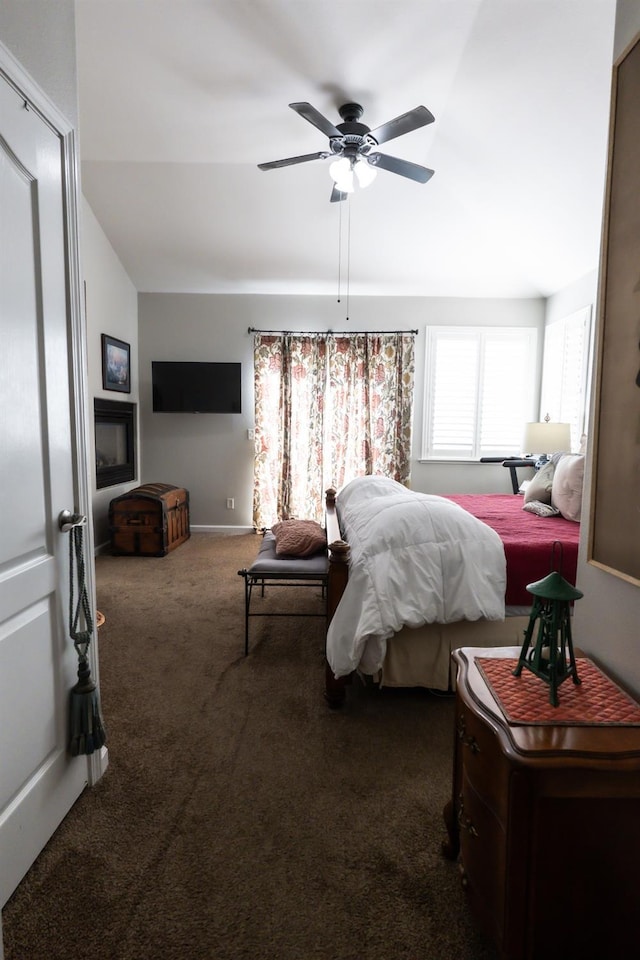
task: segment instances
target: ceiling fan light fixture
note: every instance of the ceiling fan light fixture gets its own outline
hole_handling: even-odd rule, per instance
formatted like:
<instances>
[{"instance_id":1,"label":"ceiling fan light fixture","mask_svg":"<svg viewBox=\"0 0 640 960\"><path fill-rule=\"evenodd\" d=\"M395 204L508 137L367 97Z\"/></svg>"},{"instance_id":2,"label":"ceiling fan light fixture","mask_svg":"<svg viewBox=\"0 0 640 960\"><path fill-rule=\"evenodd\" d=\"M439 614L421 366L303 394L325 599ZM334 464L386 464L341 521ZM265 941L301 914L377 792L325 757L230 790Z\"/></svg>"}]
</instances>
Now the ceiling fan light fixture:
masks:
<instances>
[{"instance_id":1,"label":"ceiling fan light fixture","mask_svg":"<svg viewBox=\"0 0 640 960\"><path fill-rule=\"evenodd\" d=\"M375 179L377 175L377 171L374 166L368 163L366 160L362 159L355 164L354 170L360 187L364 188L370 185Z\"/></svg>"},{"instance_id":2,"label":"ceiling fan light fixture","mask_svg":"<svg viewBox=\"0 0 640 960\"><path fill-rule=\"evenodd\" d=\"M354 177L351 162L347 157L343 157L332 162L329 167L329 172L338 190L344 193L352 193L354 190Z\"/></svg>"},{"instance_id":3,"label":"ceiling fan light fixture","mask_svg":"<svg viewBox=\"0 0 640 960\"><path fill-rule=\"evenodd\" d=\"M344 193L354 193L355 186L354 173L359 188L364 188L370 185L377 176L377 170L364 159L353 160L347 157L342 157L330 163L329 172L338 190Z\"/></svg>"}]
</instances>

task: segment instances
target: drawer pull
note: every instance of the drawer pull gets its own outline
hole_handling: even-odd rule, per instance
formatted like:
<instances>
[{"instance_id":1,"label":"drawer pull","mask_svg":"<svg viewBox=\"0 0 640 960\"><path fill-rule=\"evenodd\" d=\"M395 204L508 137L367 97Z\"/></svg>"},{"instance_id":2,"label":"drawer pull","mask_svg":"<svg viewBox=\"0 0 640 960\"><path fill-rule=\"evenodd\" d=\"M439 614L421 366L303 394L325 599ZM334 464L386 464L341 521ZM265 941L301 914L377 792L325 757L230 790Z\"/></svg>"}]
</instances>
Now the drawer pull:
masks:
<instances>
[{"instance_id":1,"label":"drawer pull","mask_svg":"<svg viewBox=\"0 0 640 960\"><path fill-rule=\"evenodd\" d=\"M458 737L462 743L469 747L472 753L476 754L480 752L480 748L475 738L471 735L466 733L465 721L463 715L460 715L458 722Z\"/></svg>"},{"instance_id":2,"label":"drawer pull","mask_svg":"<svg viewBox=\"0 0 640 960\"><path fill-rule=\"evenodd\" d=\"M458 817L458 821L461 828L467 831L471 837L476 838L479 836L478 832L470 818L465 815L462 793L459 797Z\"/></svg>"}]
</instances>

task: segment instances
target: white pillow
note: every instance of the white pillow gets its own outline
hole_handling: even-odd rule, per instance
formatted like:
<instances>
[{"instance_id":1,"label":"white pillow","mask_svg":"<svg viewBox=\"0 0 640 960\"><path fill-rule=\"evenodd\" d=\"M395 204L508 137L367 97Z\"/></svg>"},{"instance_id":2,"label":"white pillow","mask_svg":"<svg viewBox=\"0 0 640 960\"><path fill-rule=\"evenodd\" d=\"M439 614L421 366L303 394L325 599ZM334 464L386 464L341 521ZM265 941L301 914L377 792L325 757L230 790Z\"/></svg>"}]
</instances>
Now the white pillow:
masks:
<instances>
[{"instance_id":1,"label":"white pillow","mask_svg":"<svg viewBox=\"0 0 640 960\"><path fill-rule=\"evenodd\" d=\"M529 483L524 494L524 503L535 501L551 504L552 496L552 487L555 469L555 462L551 459L542 467L535 474Z\"/></svg>"},{"instance_id":2,"label":"white pillow","mask_svg":"<svg viewBox=\"0 0 640 960\"><path fill-rule=\"evenodd\" d=\"M563 454L557 463L553 478L551 497L551 502L560 512L565 519L580 522L584 473L584 455L578 454Z\"/></svg>"}]
</instances>

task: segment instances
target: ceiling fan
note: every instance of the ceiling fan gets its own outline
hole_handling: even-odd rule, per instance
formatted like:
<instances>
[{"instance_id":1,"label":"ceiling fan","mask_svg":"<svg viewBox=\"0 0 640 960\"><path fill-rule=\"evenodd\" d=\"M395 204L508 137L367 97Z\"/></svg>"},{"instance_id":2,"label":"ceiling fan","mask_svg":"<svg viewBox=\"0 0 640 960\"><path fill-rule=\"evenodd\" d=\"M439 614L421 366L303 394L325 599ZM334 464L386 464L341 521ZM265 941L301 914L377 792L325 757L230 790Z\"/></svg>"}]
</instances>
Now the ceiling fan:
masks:
<instances>
[{"instance_id":1,"label":"ceiling fan","mask_svg":"<svg viewBox=\"0 0 640 960\"><path fill-rule=\"evenodd\" d=\"M341 106L338 111L343 122L335 126L308 102L289 103L292 109L317 128L329 138L329 150L258 164L259 169L268 170L318 159L334 158L329 168L334 185L330 198L332 202L345 200L357 181L361 187L375 179L377 167L424 184L430 179L434 171L414 163L378 152L375 148L381 144L433 122L435 118L425 106L419 106L372 130L360 121L364 108L356 103L347 103Z\"/></svg>"}]
</instances>

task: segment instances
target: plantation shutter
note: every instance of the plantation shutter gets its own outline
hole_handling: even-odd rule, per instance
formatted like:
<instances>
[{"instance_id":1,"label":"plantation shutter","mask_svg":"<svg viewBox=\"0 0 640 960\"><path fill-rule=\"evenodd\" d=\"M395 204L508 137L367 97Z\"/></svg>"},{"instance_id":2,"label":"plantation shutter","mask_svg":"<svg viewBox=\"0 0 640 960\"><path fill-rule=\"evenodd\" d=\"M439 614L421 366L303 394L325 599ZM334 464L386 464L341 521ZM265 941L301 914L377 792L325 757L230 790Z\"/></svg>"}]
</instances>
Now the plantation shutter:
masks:
<instances>
[{"instance_id":1,"label":"plantation shutter","mask_svg":"<svg viewBox=\"0 0 640 960\"><path fill-rule=\"evenodd\" d=\"M540 415L542 420L548 413L551 421L569 423L571 428L571 450L578 451L584 430L587 404L587 391L591 308L587 307L548 325L545 330L543 372Z\"/></svg>"},{"instance_id":2,"label":"plantation shutter","mask_svg":"<svg viewBox=\"0 0 640 960\"><path fill-rule=\"evenodd\" d=\"M431 400L431 411L429 455L439 457L473 457L477 420L477 401L479 366L479 341L462 333L444 332L433 338L432 371L433 385Z\"/></svg>"},{"instance_id":3,"label":"plantation shutter","mask_svg":"<svg viewBox=\"0 0 640 960\"><path fill-rule=\"evenodd\" d=\"M531 417L535 363L536 331L530 328L431 327L427 329L423 458L458 459L474 459L486 456L520 455L524 424Z\"/></svg>"}]
</instances>

